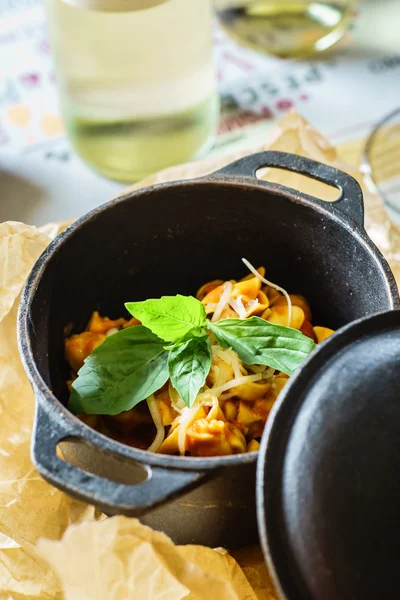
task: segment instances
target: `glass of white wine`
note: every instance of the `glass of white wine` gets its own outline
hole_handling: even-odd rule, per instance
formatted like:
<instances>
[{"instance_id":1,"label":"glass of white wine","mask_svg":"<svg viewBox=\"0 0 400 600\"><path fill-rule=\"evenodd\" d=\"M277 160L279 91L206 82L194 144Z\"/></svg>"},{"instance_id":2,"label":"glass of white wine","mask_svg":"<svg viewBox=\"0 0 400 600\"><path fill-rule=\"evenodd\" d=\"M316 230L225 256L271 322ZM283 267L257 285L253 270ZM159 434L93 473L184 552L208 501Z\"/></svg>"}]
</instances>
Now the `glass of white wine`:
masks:
<instances>
[{"instance_id":1,"label":"glass of white wine","mask_svg":"<svg viewBox=\"0 0 400 600\"><path fill-rule=\"evenodd\" d=\"M347 30L357 8L358 0L215 0L216 10L222 25L232 37L241 43L276 56L285 57L298 57L307 56L326 50L340 40Z\"/></svg>"},{"instance_id":2,"label":"glass of white wine","mask_svg":"<svg viewBox=\"0 0 400 600\"><path fill-rule=\"evenodd\" d=\"M128 182L140 179L151 173L171 165L191 160L205 153L214 141L219 120L219 106L212 55L213 0L47 0L48 20L62 111L69 137L78 154L93 167L110 178Z\"/></svg>"}]
</instances>

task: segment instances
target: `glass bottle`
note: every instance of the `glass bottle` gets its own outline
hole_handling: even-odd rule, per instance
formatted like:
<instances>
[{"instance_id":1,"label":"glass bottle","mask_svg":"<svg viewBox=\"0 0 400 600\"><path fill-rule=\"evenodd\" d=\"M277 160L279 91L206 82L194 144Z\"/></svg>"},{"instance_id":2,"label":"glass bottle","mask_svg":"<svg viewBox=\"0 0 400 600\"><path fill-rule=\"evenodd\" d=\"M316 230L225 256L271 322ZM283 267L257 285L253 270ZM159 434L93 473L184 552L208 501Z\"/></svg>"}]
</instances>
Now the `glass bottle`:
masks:
<instances>
[{"instance_id":1,"label":"glass bottle","mask_svg":"<svg viewBox=\"0 0 400 600\"><path fill-rule=\"evenodd\" d=\"M221 23L228 33L238 41L246 45L280 57L294 57L307 56L325 50L333 45L341 39L347 30L357 8L358 0L215 0L217 12Z\"/></svg>"},{"instance_id":2,"label":"glass bottle","mask_svg":"<svg viewBox=\"0 0 400 600\"><path fill-rule=\"evenodd\" d=\"M165 167L197 158L209 149L214 140L219 118L219 105L212 59L212 0L47 0L48 19L63 115L67 131L73 145L80 156L97 170L109 177L123 181L134 181Z\"/></svg>"}]
</instances>

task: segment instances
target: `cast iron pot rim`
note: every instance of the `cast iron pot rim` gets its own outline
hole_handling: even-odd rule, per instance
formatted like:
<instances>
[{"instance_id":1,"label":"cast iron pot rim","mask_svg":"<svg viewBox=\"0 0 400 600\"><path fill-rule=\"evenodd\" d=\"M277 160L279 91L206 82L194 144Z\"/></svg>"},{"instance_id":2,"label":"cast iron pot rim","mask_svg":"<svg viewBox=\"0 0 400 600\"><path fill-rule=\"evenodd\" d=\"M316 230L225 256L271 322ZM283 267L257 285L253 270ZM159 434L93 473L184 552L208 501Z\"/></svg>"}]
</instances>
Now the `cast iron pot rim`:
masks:
<instances>
[{"instance_id":1,"label":"cast iron pot rim","mask_svg":"<svg viewBox=\"0 0 400 600\"><path fill-rule=\"evenodd\" d=\"M28 334L31 304L43 273L58 249L72 238L75 232L97 217L100 213L108 211L125 202L149 196L154 192L168 188L195 187L202 186L241 187L249 190L257 188L283 197L291 202L304 205L344 227L360 244L367 248L375 261L379 263L386 280L392 308L399 306L399 299L397 287L394 277L386 260L367 234L364 228L335 208L335 202L326 202L330 209L323 207L324 202L285 186L245 176L222 175L218 173L201 178L156 184L145 188L124 194L96 207L76 220L54 239L41 254L28 277L21 296L18 318L18 341L21 357L35 392L40 392L41 397L36 395L37 402L44 400L50 405L53 418L62 419L71 425L73 432L72 437L77 437L99 446L106 450L151 466L167 467L186 470L209 470L246 463L253 463L257 461L258 451L227 456L207 457L185 457L157 454L131 447L111 439L86 425L70 412L53 394L42 378L36 366Z\"/></svg>"},{"instance_id":2,"label":"cast iron pot rim","mask_svg":"<svg viewBox=\"0 0 400 600\"><path fill-rule=\"evenodd\" d=\"M288 442L291 429L306 398L309 385L320 375L324 365L349 344L353 343L362 338L366 324L375 321L383 321L396 315L400 318L400 308L394 310L384 311L356 319L348 324L343 326L319 345L318 352L312 352L304 361L300 369L290 378L271 409L263 434L259 450L256 475L256 505L258 529L263 555L279 596L283 600L290 600L284 591L286 584L294 578L294 573L302 580L296 562L287 548L286 531L280 530L279 534L270 533L266 523L266 513L272 501L265 498L265 474L274 469L274 487L281 486L283 461ZM282 572L282 567L278 557L275 562L275 551L271 548L278 536L280 543L280 548L284 547L286 558L284 579L277 574ZM279 444L272 438L284 419L286 428L280 432Z\"/></svg>"}]
</instances>

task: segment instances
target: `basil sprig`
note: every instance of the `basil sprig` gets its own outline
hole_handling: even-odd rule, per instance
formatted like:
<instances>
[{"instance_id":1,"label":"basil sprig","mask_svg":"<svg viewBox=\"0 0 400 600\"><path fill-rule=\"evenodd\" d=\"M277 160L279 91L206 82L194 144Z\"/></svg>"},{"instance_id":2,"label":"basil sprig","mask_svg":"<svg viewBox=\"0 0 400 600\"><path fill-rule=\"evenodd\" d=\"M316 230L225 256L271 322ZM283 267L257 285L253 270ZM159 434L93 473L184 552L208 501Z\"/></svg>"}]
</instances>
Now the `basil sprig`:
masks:
<instances>
[{"instance_id":1,"label":"basil sprig","mask_svg":"<svg viewBox=\"0 0 400 600\"><path fill-rule=\"evenodd\" d=\"M209 328L214 334L219 345L224 348L232 348L238 355L241 361L247 364L263 364L290 375L294 372L310 352L315 345L311 339L295 329L283 326L272 324L265 320L258 317L251 317L247 319L229 319L214 323L209 323Z\"/></svg>"},{"instance_id":2,"label":"basil sprig","mask_svg":"<svg viewBox=\"0 0 400 600\"><path fill-rule=\"evenodd\" d=\"M168 367L172 385L177 390L185 404L189 407L193 405L199 391L204 385L210 370L212 357L211 346L211 341L207 334L201 337L193 337L181 345L176 346L169 352Z\"/></svg>"},{"instance_id":3,"label":"basil sprig","mask_svg":"<svg viewBox=\"0 0 400 600\"><path fill-rule=\"evenodd\" d=\"M167 342L177 342L194 329L202 329L206 324L206 315L204 305L193 297L189 296L176 295L178 296L165 296L159 299L152 299L141 302L131 302L125 304L127 310L145 326L162 339Z\"/></svg>"},{"instance_id":4,"label":"basil sprig","mask_svg":"<svg viewBox=\"0 0 400 600\"><path fill-rule=\"evenodd\" d=\"M299 331L292 328L272 324L258 317L224 320L213 323L207 320L204 306L195 298L178 295L174 297L169 296L142 302L126 303L126 307L133 316L140 320L142 324L118 332L104 340L85 361L72 385L69 407L73 413L102 414L114 415L131 408L161 388L169 378L185 404L191 407L204 384L211 368L212 354L209 333L213 334L218 344L224 348L232 348L245 364L262 364L291 375L315 346L314 342Z\"/></svg>"},{"instance_id":5,"label":"basil sprig","mask_svg":"<svg viewBox=\"0 0 400 600\"><path fill-rule=\"evenodd\" d=\"M75 413L98 414L114 415L130 409L143 400L161 388L169 378L168 363L168 353L164 348L164 343L148 329L142 325L128 328L110 336L91 353L78 373L78 378L73 382L69 405L70 410Z\"/></svg>"}]
</instances>

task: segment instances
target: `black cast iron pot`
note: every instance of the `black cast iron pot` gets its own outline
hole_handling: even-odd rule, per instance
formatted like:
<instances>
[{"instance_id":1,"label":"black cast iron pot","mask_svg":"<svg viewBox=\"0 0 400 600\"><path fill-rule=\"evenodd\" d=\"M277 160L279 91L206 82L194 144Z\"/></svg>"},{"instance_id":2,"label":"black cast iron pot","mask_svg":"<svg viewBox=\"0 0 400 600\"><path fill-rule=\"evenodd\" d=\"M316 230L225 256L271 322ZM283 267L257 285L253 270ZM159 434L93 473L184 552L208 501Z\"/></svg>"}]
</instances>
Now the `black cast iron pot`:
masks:
<instances>
[{"instance_id":1,"label":"black cast iron pot","mask_svg":"<svg viewBox=\"0 0 400 600\"><path fill-rule=\"evenodd\" d=\"M305 295L313 308L315 322L335 329L363 316L398 307L399 301L397 289L389 266L364 231L362 193L356 181L344 173L307 159L284 153L264 152L239 160L209 177L196 180L159 185L126 195L99 207L77 221L55 240L39 259L28 280L22 297L19 320L19 340L24 363L36 394L37 408L32 447L33 462L43 477L59 488L112 514L140 515L143 522L166 532L178 543L196 543L233 548L254 542L258 538L255 511L255 485L256 453L203 459L152 454L120 444L96 432L81 422L66 409L68 368L63 355L64 326L71 321L77 331L84 329L93 309L113 318L124 314L124 302L177 293L193 294L201 284L214 278L228 279L245 274L241 261L243 255L255 265L264 264L271 279L288 289ZM260 181L255 178L256 170L265 166L274 166L301 173L337 187L342 194L336 203L327 203L279 185ZM59 442L66 462L57 457L56 449Z\"/></svg>"}]
</instances>

